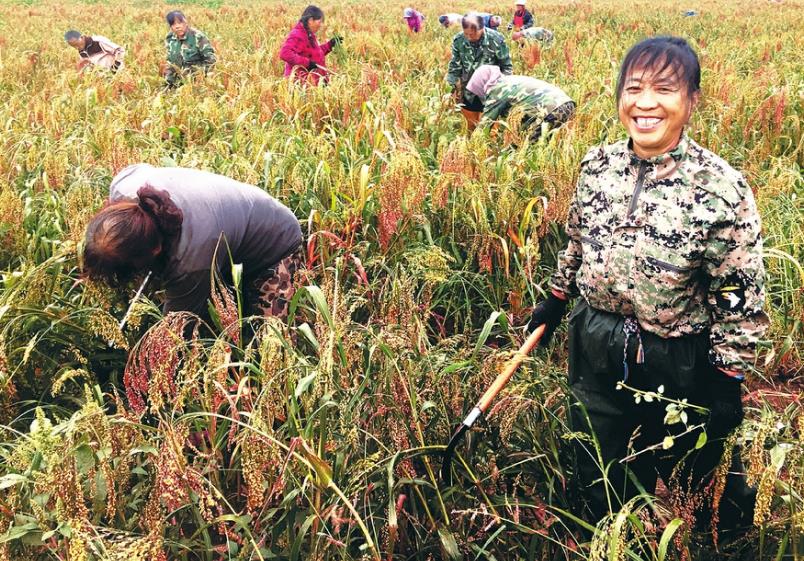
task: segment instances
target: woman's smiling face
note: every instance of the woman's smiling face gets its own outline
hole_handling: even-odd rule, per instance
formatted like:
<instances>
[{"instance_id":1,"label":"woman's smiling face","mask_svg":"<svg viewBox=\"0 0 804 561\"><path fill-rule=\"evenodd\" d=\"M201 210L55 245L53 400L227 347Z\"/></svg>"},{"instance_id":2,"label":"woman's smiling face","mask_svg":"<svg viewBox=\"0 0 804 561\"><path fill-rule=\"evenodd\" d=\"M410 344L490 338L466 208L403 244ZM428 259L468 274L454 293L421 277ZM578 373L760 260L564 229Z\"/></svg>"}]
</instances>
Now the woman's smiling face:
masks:
<instances>
[{"instance_id":1,"label":"woman's smiling face","mask_svg":"<svg viewBox=\"0 0 804 561\"><path fill-rule=\"evenodd\" d=\"M688 122L699 97L698 91L688 95L688 85L680 82L677 74L672 67L668 67L658 73L650 69L636 68L626 76L618 105L619 118L627 130L632 141L634 152L641 158L645 159L665 153L675 148L679 141L684 127Z\"/></svg>"}]
</instances>

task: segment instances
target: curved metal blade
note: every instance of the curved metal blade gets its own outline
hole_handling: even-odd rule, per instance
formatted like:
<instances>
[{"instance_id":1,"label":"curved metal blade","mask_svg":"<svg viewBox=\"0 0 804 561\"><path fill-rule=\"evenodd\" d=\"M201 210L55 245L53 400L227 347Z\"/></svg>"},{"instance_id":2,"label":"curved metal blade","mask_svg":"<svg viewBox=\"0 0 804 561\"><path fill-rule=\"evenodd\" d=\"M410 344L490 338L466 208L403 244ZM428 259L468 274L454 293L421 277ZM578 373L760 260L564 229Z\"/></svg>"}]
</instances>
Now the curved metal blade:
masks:
<instances>
[{"instance_id":1,"label":"curved metal blade","mask_svg":"<svg viewBox=\"0 0 804 561\"><path fill-rule=\"evenodd\" d=\"M451 465L455 450L465 433L470 428L465 424L461 423L453 434L443 454L442 463L440 470L440 479L448 485L452 485L452 478Z\"/></svg>"},{"instance_id":2,"label":"curved metal blade","mask_svg":"<svg viewBox=\"0 0 804 561\"><path fill-rule=\"evenodd\" d=\"M450 468L455 449L466 431L473 426L482 413L481 409L475 406L461 424L455 431L450 440L444 452L443 457L442 466L440 472L441 479L450 485L452 481Z\"/></svg>"}]
</instances>

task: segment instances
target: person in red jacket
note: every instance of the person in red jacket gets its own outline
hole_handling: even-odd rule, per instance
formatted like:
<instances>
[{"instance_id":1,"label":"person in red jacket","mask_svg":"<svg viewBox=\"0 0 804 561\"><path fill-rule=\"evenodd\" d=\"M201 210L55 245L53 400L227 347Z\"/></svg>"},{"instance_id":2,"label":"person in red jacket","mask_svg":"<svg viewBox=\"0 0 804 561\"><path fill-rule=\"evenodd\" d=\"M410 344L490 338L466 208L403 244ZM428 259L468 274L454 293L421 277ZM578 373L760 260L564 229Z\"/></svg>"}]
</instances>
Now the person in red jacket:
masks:
<instances>
[{"instance_id":1,"label":"person in red jacket","mask_svg":"<svg viewBox=\"0 0 804 561\"><path fill-rule=\"evenodd\" d=\"M281 48L279 58L286 63L284 76L292 76L299 82L310 82L317 85L321 79L328 82L328 73L325 63L325 57L335 45L339 45L343 38L337 35L325 43L319 44L315 35L324 23L324 15L322 10L316 6L310 5L305 8L297 25L291 30Z\"/></svg>"}]
</instances>

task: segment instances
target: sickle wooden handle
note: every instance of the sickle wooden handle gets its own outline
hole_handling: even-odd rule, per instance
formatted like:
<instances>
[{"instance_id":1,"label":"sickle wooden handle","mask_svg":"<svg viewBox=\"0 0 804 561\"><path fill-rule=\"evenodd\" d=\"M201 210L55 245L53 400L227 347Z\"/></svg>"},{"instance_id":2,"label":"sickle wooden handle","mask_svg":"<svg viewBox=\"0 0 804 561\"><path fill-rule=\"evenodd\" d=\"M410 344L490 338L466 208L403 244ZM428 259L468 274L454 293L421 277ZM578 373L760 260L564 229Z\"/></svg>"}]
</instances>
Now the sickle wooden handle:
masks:
<instances>
[{"instance_id":1,"label":"sickle wooden handle","mask_svg":"<svg viewBox=\"0 0 804 561\"><path fill-rule=\"evenodd\" d=\"M507 384L524 359L530 354L541 338L545 330L546 326L543 324L538 327L528 338L512 359L506 365L503 371L501 372L479 400L476 407L484 414L490 405L499 393Z\"/></svg>"}]
</instances>

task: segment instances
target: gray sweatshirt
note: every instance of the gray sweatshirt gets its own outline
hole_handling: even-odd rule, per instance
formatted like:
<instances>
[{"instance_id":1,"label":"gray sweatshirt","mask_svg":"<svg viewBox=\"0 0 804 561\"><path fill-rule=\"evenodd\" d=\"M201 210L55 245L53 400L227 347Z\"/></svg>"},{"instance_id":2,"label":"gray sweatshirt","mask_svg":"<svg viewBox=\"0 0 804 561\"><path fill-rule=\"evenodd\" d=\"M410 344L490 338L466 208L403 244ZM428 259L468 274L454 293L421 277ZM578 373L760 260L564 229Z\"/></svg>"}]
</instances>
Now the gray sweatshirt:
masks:
<instances>
[{"instance_id":1,"label":"gray sweatshirt","mask_svg":"<svg viewBox=\"0 0 804 561\"><path fill-rule=\"evenodd\" d=\"M210 281L213 270L225 280L230 278L230 261L243 264L243 276L247 281L257 278L282 259L294 251L303 241L299 223L292 211L257 187L209 172L178 167L160 168L145 164L134 164L124 169L114 177L110 189L111 201L127 198L136 200L138 189L147 185L167 192L184 215L179 240L167 249L166 264L161 273L166 292L165 311L189 311L205 317L211 285ZM213 266L213 259L220 240L216 262Z\"/></svg>"}]
</instances>

